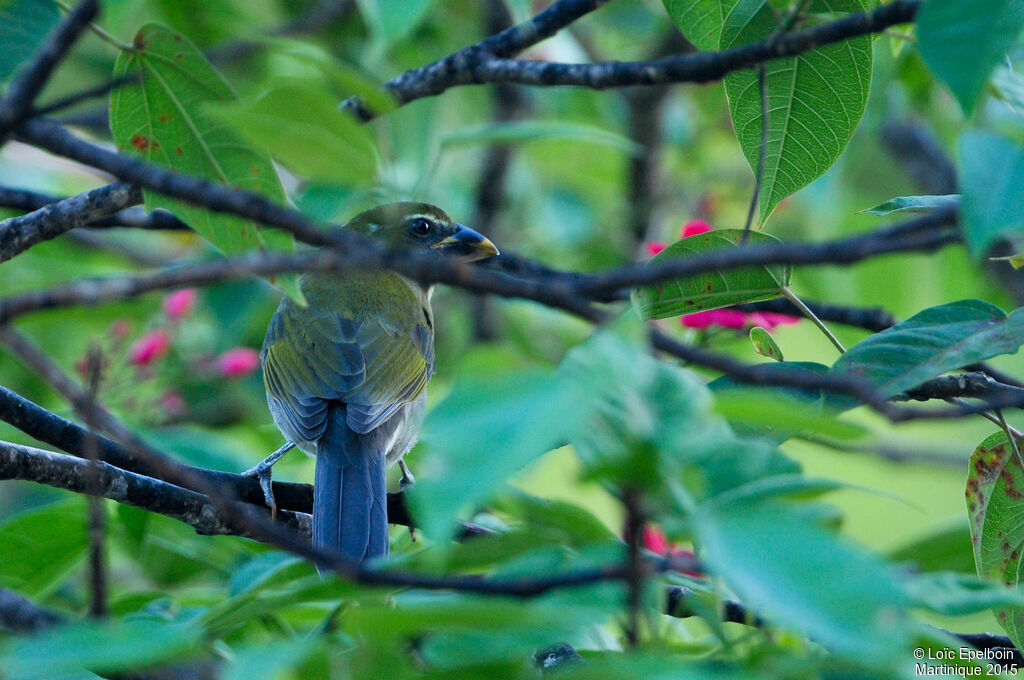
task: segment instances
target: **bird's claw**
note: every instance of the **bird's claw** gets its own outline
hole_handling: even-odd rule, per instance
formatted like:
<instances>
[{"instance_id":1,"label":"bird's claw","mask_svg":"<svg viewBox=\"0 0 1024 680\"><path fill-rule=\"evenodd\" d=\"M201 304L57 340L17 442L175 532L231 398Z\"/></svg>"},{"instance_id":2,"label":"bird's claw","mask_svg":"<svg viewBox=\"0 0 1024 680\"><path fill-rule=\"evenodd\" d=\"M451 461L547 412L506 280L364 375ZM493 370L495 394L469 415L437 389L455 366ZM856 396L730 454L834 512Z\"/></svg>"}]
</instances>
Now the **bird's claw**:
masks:
<instances>
[{"instance_id":1,"label":"bird's claw","mask_svg":"<svg viewBox=\"0 0 1024 680\"><path fill-rule=\"evenodd\" d=\"M265 465L263 462L243 472L242 476L252 477L257 479L263 493L265 503L270 510L272 519L276 518L277 506L272 486L272 465Z\"/></svg>"},{"instance_id":2,"label":"bird's claw","mask_svg":"<svg viewBox=\"0 0 1024 680\"><path fill-rule=\"evenodd\" d=\"M400 481L400 490L405 491L416 483L415 478L404 461L405 460L399 460L398 464L402 474Z\"/></svg>"}]
</instances>

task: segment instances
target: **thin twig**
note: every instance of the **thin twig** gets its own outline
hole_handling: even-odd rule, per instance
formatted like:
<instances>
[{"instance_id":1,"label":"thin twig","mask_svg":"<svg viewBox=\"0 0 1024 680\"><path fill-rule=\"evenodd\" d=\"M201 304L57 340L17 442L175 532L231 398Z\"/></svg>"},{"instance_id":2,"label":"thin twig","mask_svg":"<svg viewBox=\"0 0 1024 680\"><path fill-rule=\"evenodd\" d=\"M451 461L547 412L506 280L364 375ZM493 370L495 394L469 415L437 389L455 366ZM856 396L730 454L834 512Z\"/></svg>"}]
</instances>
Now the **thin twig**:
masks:
<instances>
[{"instance_id":1,"label":"thin twig","mask_svg":"<svg viewBox=\"0 0 1024 680\"><path fill-rule=\"evenodd\" d=\"M809 319L815 324L838 350L842 354L846 352L845 348L826 325L822 322L806 304L787 287L783 286L781 290L784 296L791 302Z\"/></svg>"}]
</instances>

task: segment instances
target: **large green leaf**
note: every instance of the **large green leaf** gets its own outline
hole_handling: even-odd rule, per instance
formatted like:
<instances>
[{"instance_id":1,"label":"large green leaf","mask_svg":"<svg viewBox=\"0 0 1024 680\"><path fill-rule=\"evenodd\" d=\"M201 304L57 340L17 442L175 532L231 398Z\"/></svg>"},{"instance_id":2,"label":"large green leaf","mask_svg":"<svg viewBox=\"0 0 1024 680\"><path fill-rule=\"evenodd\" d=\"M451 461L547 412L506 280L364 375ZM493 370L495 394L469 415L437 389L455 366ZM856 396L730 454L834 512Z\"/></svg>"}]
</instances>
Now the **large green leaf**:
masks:
<instances>
[{"instance_id":1,"label":"large green leaf","mask_svg":"<svg viewBox=\"0 0 1024 680\"><path fill-rule=\"evenodd\" d=\"M418 481L409 494L416 521L429 536L443 541L456 529L455 517L460 509L486 500L506 479L532 460L554 447L563 436L567 398L566 389L550 373L528 372L492 380L471 382L456 386L451 395L430 414L421 440L427 445L417 455L416 465Z\"/></svg>"},{"instance_id":2,"label":"large green leaf","mask_svg":"<svg viewBox=\"0 0 1024 680\"><path fill-rule=\"evenodd\" d=\"M312 79L280 81L254 101L234 102L208 109L212 117L251 143L273 155L299 175L312 180L364 186L373 182L377 164L377 154L370 128L358 122L352 115L338 107L337 98Z\"/></svg>"},{"instance_id":3,"label":"large green leaf","mask_svg":"<svg viewBox=\"0 0 1024 680\"><path fill-rule=\"evenodd\" d=\"M770 501L711 506L695 513L702 558L742 600L763 615L787 627L802 632L835 653L883 668L897 656L906 643L907 620L904 608L905 601L896 572L877 559L818 527L809 514L792 504Z\"/></svg>"},{"instance_id":4,"label":"large green leaf","mask_svg":"<svg viewBox=\"0 0 1024 680\"><path fill-rule=\"evenodd\" d=\"M0 526L0 546L4 557L0 560L0 585L11 588L25 595L34 596L60 585L61 581L82 558L87 547L86 518L83 505L79 500L73 499L16 515Z\"/></svg>"},{"instance_id":5,"label":"large green leaf","mask_svg":"<svg viewBox=\"0 0 1024 680\"><path fill-rule=\"evenodd\" d=\"M1024 25L1024 0L930 0L921 8L916 24L920 54L935 74L946 83L967 114L972 112L992 71L1014 44Z\"/></svg>"},{"instance_id":6,"label":"large green leaf","mask_svg":"<svg viewBox=\"0 0 1024 680\"><path fill-rule=\"evenodd\" d=\"M974 131L962 134L959 145L961 166L960 179L964 194L961 215L965 239L969 250L974 257L982 258L994 243L1004 238L1019 240L1024 236L1024 148L1012 139L990 132Z\"/></svg>"},{"instance_id":7,"label":"large green leaf","mask_svg":"<svg viewBox=\"0 0 1024 680\"><path fill-rule=\"evenodd\" d=\"M966 488L966 499L977 574L983 578L1014 586L1019 585L1024 551L1024 523L1020 522L1021 510L1024 505L1024 466L1015 448L1011 446L1005 432L1001 431L988 437L976 448L971 457ZM1024 642L1024 606L999 607L995 613L1000 624L1018 647Z\"/></svg>"},{"instance_id":8,"label":"large green leaf","mask_svg":"<svg viewBox=\"0 0 1024 680\"><path fill-rule=\"evenodd\" d=\"M53 0L0 0L0 45L4 45L0 52L0 83L10 77L18 66L32 55L36 48L41 45L45 36L57 23L60 17L57 5Z\"/></svg>"},{"instance_id":9,"label":"large green leaf","mask_svg":"<svg viewBox=\"0 0 1024 680\"><path fill-rule=\"evenodd\" d=\"M832 374L858 377L872 384L885 396L892 396L948 371L1001 354L1016 352L1024 341L1024 311L1019 309L1008 315L996 306L979 300L964 300L926 309L905 321L866 339L849 349L833 366Z\"/></svg>"},{"instance_id":10,"label":"large green leaf","mask_svg":"<svg viewBox=\"0 0 1024 680\"><path fill-rule=\"evenodd\" d=\"M726 18L741 0L663 0L666 9L676 26L691 43L701 51L710 51L719 48L722 29Z\"/></svg>"},{"instance_id":11,"label":"large green leaf","mask_svg":"<svg viewBox=\"0 0 1024 680\"><path fill-rule=\"evenodd\" d=\"M709 272L673 279L652 285L635 288L631 298L642 317L653 319L667 318L705 310L715 309L735 304L769 299L781 295L781 289L789 284L790 268L786 265L764 265ZM701 256L710 252L737 247L743 237L743 230L716 230L683 238L667 247L649 261L648 265L663 263L670 260ZM750 232L748 243L753 246L780 242L775 237L759 232Z\"/></svg>"},{"instance_id":12,"label":"large green leaf","mask_svg":"<svg viewBox=\"0 0 1024 680\"><path fill-rule=\"evenodd\" d=\"M834 163L849 141L865 109L872 70L871 37L861 36L830 45L824 45L798 56L765 62L765 83L769 123L759 204L759 218L763 223L780 201L820 176ZM734 128L744 154L755 172L761 150L762 110L757 70L748 69L728 74L725 83ZM778 30L775 10L761 0L741 0L724 21L720 46L725 49L763 39ZM867 4L861 0L813 0L805 10L811 13L839 13L865 10Z\"/></svg>"},{"instance_id":13,"label":"large green leaf","mask_svg":"<svg viewBox=\"0 0 1024 680\"><path fill-rule=\"evenodd\" d=\"M191 625L168 625L149 620L86 622L70 624L11 644L0 657L0 662L6 680L34 680L40 678L58 680L62 678L79 677L86 670L104 674L134 669L149 668L170 660L185 658L194 654L201 640L202 628Z\"/></svg>"},{"instance_id":14,"label":"large green leaf","mask_svg":"<svg viewBox=\"0 0 1024 680\"><path fill-rule=\"evenodd\" d=\"M234 101L237 97L226 82L187 38L164 26L148 23L136 34L134 51L120 53L115 66L115 78L138 72L141 80L137 86L118 87L111 96L110 125L115 142L120 149L181 172L262 194L276 202L285 203L284 191L269 156L246 145L234 131L213 121L203 110L208 103ZM173 212L225 254L243 253L258 249L291 250L295 244L290 234L222 213L216 213L146 190L145 201L148 210L162 208ZM297 296L293 277L280 277L282 287Z\"/></svg>"}]
</instances>

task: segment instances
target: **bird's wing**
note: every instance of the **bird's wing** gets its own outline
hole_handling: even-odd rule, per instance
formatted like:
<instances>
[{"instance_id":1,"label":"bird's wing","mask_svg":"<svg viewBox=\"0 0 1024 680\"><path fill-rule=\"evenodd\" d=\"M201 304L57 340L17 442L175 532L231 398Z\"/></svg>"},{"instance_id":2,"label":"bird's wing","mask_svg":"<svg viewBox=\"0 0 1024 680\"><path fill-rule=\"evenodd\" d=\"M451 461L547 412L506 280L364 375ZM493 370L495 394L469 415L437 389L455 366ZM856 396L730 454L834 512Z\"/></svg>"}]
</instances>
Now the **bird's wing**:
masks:
<instances>
[{"instance_id":1,"label":"bird's wing","mask_svg":"<svg viewBox=\"0 0 1024 680\"><path fill-rule=\"evenodd\" d=\"M272 319L263 349L264 378L268 396L275 401L280 415L307 441L313 441L323 434L327 415L327 403L333 399L347 404L347 422L358 433L370 432L389 419L402 406L413 401L423 393L434 368L432 329L416 304L417 315L397 317L380 313L370 318L338 301L326 310L315 305L304 308L286 301Z\"/></svg>"}]
</instances>

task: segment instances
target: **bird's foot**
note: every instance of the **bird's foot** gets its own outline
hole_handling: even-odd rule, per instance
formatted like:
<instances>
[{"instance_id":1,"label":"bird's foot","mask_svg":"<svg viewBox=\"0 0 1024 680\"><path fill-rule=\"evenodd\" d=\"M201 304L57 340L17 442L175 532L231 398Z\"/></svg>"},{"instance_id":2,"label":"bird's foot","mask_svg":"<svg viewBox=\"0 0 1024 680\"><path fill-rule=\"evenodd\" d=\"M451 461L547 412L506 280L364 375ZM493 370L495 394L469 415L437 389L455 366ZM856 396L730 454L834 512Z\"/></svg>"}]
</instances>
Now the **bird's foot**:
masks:
<instances>
[{"instance_id":1,"label":"bird's foot","mask_svg":"<svg viewBox=\"0 0 1024 680\"><path fill-rule=\"evenodd\" d=\"M400 480L400 488L403 492L408 488L414 485L416 481L404 460L399 460L398 464L402 473L402 476Z\"/></svg>"},{"instance_id":2,"label":"bird's foot","mask_svg":"<svg viewBox=\"0 0 1024 680\"><path fill-rule=\"evenodd\" d=\"M243 472L241 476L253 477L257 479L263 493L265 503L271 512L272 519L276 518L277 506L272 486L272 467L295 445L291 441L287 443L255 466Z\"/></svg>"}]
</instances>

